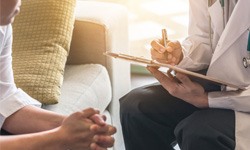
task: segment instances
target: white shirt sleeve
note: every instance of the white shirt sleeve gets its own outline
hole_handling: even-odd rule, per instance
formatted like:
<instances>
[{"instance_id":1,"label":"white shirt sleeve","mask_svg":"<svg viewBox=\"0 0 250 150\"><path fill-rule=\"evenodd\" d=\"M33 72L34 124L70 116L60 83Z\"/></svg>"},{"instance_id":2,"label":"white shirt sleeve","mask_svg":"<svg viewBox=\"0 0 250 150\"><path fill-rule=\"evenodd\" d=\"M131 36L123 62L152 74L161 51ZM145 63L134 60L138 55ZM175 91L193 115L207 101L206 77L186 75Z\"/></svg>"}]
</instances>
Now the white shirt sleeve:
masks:
<instances>
[{"instance_id":1,"label":"white shirt sleeve","mask_svg":"<svg viewBox=\"0 0 250 150\"><path fill-rule=\"evenodd\" d=\"M212 57L212 53L213 53L210 47L209 33L210 29L209 24L209 16L207 8L207 0L189 0L189 18L188 37L182 42L184 58L183 59L178 65L178 67L192 71L196 71L208 68L209 65Z\"/></svg>"},{"instance_id":2,"label":"white shirt sleeve","mask_svg":"<svg viewBox=\"0 0 250 150\"><path fill-rule=\"evenodd\" d=\"M11 57L12 50L12 29L11 25L7 25L9 26L0 26L0 128L1 128L6 118L25 106L30 105L41 107L41 103L32 98L22 90L17 88L14 82L13 70L12 69L12 55Z\"/></svg>"}]
</instances>

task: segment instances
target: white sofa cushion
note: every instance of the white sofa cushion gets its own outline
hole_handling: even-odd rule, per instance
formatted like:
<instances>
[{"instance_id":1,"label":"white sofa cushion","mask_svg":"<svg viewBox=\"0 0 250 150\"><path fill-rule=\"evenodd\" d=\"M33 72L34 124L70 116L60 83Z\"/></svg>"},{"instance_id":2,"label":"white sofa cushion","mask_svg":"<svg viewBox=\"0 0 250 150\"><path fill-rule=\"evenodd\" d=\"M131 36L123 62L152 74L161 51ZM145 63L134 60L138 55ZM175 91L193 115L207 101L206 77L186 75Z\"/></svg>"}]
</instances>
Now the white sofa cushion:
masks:
<instances>
[{"instance_id":1,"label":"white sofa cushion","mask_svg":"<svg viewBox=\"0 0 250 150\"><path fill-rule=\"evenodd\" d=\"M71 113L79 110L79 111L85 108L91 107L96 108L103 112L109 104L111 100L111 86L109 77L106 69L102 65L94 64L87 64L85 65L66 65L63 84L61 90L61 94L59 103L54 105L48 105L44 106L45 109L54 111L63 114L67 115Z\"/></svg>"}]
</instances>

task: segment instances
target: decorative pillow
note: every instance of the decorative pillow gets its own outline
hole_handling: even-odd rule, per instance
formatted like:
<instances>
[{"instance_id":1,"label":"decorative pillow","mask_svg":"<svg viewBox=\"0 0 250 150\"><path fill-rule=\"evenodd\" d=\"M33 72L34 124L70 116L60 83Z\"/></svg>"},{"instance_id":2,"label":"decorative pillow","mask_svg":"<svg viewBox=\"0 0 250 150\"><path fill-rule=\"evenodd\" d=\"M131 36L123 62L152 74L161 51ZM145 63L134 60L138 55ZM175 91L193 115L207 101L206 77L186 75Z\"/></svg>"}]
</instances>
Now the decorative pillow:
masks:
<instances>
[{"instance_id":1,"label":"decorative pillow","mask_svg":"<svg viewBox=\"0 0 250 150\"><path fill-rule=\"evenodd\" d=\"M72 36L74 21L75 20L74 16L75 0L22 0L21 12L15 19L13 26L13 67L15 80L17 87L21 88L34 98L45 104L53 104L58 103L60 92L60 88L62 84L64 69L70 46Z\"/></svg>"}]
</instances>

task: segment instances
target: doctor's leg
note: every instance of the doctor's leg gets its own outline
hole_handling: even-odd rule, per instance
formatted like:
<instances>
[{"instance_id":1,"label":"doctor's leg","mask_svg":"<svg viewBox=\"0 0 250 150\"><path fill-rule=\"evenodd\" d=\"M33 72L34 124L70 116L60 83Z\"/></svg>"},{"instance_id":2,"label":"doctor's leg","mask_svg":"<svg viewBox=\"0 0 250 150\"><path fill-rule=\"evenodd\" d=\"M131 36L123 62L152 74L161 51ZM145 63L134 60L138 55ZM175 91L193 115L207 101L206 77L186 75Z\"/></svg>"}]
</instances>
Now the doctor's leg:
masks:
<instances>
[{"instance_id":1,"label":"doctor's leg","mask_svg":"<svg viewBox=\"0 0 250 150\"><path fill-rule=\"evenodd\" d=\"M171 142L175 141L174 130L175 126L182 120L191 114L198 109L195 107L187 103L172 96L159 84L155 84L138 88L132 91L123 97L122 97L120 101L121 107L120 106L121 121L123 132L126 150L172 150Z\"/></svg>"},{"instance_id":2,"label":"doctor's leg","mask_svg":"<svg viewBox=\"0 0 250 150\"><path fill-rule=\"evenodd\" d=\"M179 145L182 150L235 150L235 116L234 111L230 110L220 109L209 109L197 111L182 121L178 124L175 130L175 134Z\"/></svg>"}]
</instances>

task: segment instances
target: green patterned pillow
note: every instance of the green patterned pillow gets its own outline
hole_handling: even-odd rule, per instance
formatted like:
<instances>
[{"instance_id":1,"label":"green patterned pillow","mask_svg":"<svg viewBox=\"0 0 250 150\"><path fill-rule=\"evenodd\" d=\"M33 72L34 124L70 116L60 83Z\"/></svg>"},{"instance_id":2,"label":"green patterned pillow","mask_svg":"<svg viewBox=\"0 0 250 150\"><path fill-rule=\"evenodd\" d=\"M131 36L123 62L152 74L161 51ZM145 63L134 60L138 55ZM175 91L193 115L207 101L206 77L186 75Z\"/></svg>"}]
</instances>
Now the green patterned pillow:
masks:
<instances>
[{"instance_id":1,"label":"green patterned pillow","mask_svg":"<svg viewBox=\"0 0 250 150\"><path fill-rule=\"evenodd\" d=\"M21 12L15 19L13 26L13 67L15 80L17 87L21 88L34 98L45 104L53 104L57 103L60 95L60 90L63 80L64 69L70 46L72 36L74 21L74 16L75 0L22 0Z\"/></svg>"}]
</instances>

